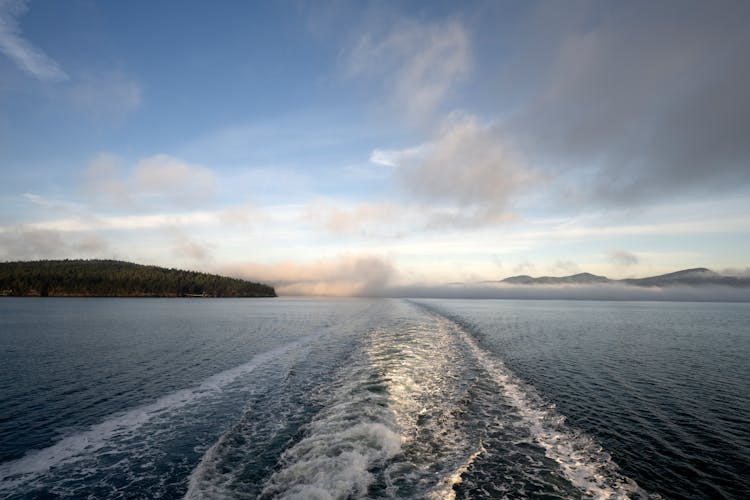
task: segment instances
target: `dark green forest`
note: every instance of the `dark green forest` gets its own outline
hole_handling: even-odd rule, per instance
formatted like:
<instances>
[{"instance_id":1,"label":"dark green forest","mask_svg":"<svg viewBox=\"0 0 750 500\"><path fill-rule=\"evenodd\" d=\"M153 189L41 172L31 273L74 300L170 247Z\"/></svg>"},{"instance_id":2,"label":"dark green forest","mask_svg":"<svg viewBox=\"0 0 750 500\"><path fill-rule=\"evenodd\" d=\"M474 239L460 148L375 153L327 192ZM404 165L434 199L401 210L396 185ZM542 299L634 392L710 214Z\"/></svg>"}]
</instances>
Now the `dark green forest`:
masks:
<instances>
[{"instance_id":1,"label":"dark green forest","mask_svg":"<svg viewBox=\"0 0 750 500\"><path fill-rule=\"evenodd\" d=\"M112 260L41 260L39 261L9 262L0 263L0 295L11 296L48 296L52 297L73 296L112 297L178 297L195 296L218 297L276 297L274 287L258 283L210 274L144 265Z\"/></svg>"}]
</instances>

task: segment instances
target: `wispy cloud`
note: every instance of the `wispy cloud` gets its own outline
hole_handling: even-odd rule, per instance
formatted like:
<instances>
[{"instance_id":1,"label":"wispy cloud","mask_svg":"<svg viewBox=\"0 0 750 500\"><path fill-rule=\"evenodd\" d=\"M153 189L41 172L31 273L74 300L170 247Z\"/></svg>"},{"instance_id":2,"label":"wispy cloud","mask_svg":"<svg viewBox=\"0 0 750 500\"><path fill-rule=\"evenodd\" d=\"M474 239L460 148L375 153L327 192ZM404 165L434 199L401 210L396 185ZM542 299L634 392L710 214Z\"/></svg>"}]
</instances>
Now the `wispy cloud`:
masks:
<instances>
[{"instance_id":1,"label":"wispy cloud","mask_svg":"<svg viewBox=\"0 0 750 500\"><path fill-rule=\"evenodd\" d=\"M18 65L22 70L40 80L54 82L67 80L68 76L55 61L46 55L25 38L19 25L18 18L27 10L27 2L20 0L0 0L0 50Z\"/></svg>"},{"instance_id":2,"label":"wispy cloud","mask_svg":"<svg viewBox=\"0 0 750 500\"><path fill-rule=\"evenodd\" d=\"M133 231L166 228L174 228L211 225L220 222L223 212L188 212L186 213L165 213L142 215L72 217L68 218L29 223L22 226L32 230L43 230L65 232L96 231L100 230L107 231Z\"/></svg>"},{"instance_id":3,"label":"wispy cloud","mask_svg":"<svg viewBox=\"0 0 750 500\"><path fill-rule=\"evenodd\" d=\"M382 85L395 109L403 111L409 119L419 122L423 122L433 116L454 87L468 76L472 66L471 44L468 32L459 21L449 21L442 23L422 23L414 21L402 21L385 34L365 34L347 54L347 72L350 77L376 78Z\"/></svg>"},{"instance_id":4,"label":"wispy cloud","mask_svg":"<svg viewBox=\"0 0 750 500\"><path fill-rule=\"evenodd\" d=\"M372 150L369 156L369 162L378 165L392 167L396 167L400 165L411 163L424 157L432 145L426 144L416 146L400 150L386 149L376 149Z\"/></svg>"}]
</instances>

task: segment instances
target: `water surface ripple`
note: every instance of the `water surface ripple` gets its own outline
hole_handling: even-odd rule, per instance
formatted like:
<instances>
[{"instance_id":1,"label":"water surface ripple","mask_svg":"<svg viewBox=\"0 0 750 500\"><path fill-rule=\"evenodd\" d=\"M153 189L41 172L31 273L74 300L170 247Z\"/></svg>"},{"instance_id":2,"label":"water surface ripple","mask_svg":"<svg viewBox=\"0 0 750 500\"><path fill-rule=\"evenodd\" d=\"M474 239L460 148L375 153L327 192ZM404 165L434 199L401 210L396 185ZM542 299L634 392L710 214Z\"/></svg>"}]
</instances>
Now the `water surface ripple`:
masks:
<instances>
[{"instance_id":1,"label":"water surface ripple","mask_svg":"<svg viewBox=\"0 0 750 500\"><path fill-rule=\"evenodd\" d=\"M741 498L750 486L749 400L750 310L743 304L691 304L441 300L248 300L8 299L0 301L0 496L11 498L88 497L237 498Z\"/></svg>"}]
</instances>

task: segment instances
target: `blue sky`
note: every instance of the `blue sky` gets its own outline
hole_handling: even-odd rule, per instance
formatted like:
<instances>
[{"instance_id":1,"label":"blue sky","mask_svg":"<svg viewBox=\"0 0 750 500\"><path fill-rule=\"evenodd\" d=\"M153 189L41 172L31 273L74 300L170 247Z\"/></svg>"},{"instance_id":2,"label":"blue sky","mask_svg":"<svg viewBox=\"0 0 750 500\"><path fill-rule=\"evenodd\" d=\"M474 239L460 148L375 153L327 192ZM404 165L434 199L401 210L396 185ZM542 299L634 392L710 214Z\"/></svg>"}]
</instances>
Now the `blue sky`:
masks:
<instances>
[{"instance_id":1,"label":"blue sky","mask_svg":"<svg viewBox=\"0 0 750 500\"><path fill-rule=\"evenodd\" d=\"M586 271L617 277L639 276L701 266L734 273L747 273L750 244L750 119L749 8L747 2L220 2L0 2L0 260L51 258L109 258L224 273L271 282L283 293L354 294L395 286L493 280L516 274L567 274Z\"/></svg>"}]
</instances>

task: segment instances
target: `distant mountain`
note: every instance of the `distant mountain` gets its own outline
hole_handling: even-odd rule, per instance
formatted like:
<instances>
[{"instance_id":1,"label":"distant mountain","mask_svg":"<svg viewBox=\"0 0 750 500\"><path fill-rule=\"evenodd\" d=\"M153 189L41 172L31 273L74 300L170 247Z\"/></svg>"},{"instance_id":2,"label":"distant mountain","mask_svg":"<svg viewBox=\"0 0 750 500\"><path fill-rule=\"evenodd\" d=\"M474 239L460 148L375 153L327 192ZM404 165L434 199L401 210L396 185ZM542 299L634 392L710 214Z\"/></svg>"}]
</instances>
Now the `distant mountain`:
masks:
<instances>
[{"instance_id":1,"label":"distant mountain","mask_svg":"<svg viewBox=\"0 0 750 500\"><path fill-rule=\"evenodd\" d=\"M13 262L0 263L0 295L21 296L147 297L276 297L274 288L263 284L211 274L150 266L112 260L43 260L39 261Z\"/></svg>"},{"instance_id":2,"label":"distant mountain","mask_svg":"<svg viewBox=\"0 0 750 500\"><path fill-rule=\"evenodd\" d=\"M679 285L689 285L693 286L704 285L722 285L736 287L750 287L750 278L724 276L705 268L694 268L656 276L633 279L613 280L606 277L587 273L581 273L573 275L560 277L551 277L545 276L536 278L526 275L515 276L504 279L501 283L520 285L555 285L566 284L579 285L588 284L617 283L643 287L659 287Z\"/></svg>"},{"instance_id":3,"label":"distant mountain","mask_svg":"<svg viewBox=\"0 0 750 500\"><path fill-rule=\"evenodd\" d=\"M674 285L724 285L736 287L750 287L750 278L743 278L728 276L723 276L715 272L705 268L694 268L656 276L637 279L630 279L620 280L624 283L640 286L656 286L660 287Z\"/></svg>"},{"instance_id":4,"label":"distant mountain","mask_svg":"<svg viewBox=\"0 0 750 500\"><path fill-rule=\"evenodd\" d=\"M604 276L600 276L589 273L579 273L574 275L559 277L552 277L546 276L535 278L525 275L516 276L505 279L501 282L513 284L588 284L607 283L612 281Z\"/></svg>"}]
</instances>

